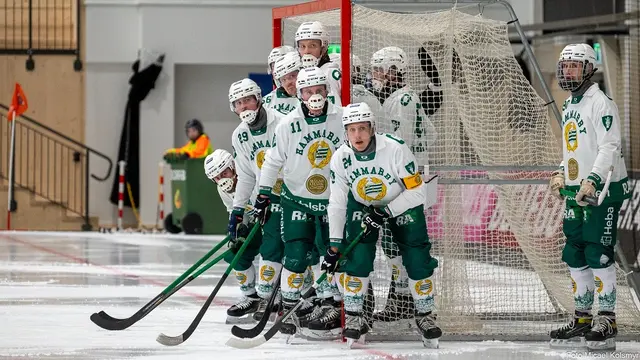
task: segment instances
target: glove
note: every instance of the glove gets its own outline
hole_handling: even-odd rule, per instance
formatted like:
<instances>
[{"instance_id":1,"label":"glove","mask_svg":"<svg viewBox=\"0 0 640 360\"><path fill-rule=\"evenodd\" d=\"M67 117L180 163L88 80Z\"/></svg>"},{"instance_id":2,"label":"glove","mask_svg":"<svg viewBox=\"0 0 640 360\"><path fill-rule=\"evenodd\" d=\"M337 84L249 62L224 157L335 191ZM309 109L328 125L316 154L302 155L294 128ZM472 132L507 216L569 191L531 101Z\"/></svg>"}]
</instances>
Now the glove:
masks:
<instances>
[{"instance_id":1,"label":"glove","mask_svg":"<svg viewBox=\"0 0 640 360\"><path fill-rule=\"evenodd\" d=\"M323 261L321 265L321 270L327 272L327 274L334 274L336 270L338 261L339 259L339 252L335 251L334 251L332 247L328 248L326 253L323 258Z\"/></svg>"},{"instance_id":2,"label":"glove","mask_svg":"<svg viewBox=\"0 0 640 360\"><path fill-rule=\"evenodd\" d=\"M576 202L579 206L584 206L590 205L586 202L582 200L584 196L591 196L591 197L595 196L595 193L596 189L595 184L592 180L588 179L584 180L584 178L581 182L581 186L575 198Z\"/></svg>"},{"instance_id":3,"label":"glove","mask_svg":"<svg viewBox=\"0 0 640 360\"><path fill-rule=\"evenodd\" d=\"M270 202L269 196L264 194L259 194L255 201L254 206L254 210L259 221L261 225L264 225L267 221L269 217L268 209Z\"/></svg>"},{"instance_id":4,"label":"glove","mask_svg":"<svg viewBox=\"0 0 640 360\"><path fill-rule=\"evenodd\" d=\"M380 208L370 207L369 210L362 220L362 226L364 229L366 236L374 230L379 231L383 224L385 219L389 217L389 214L384 210Z\"/></svg>"},{"instance_id":5,"label":"glove","mask_svg":"<svg viewBox=\"0 0 640 360\"><path fill-rule=\"evenodd\" d=\"M244 210L242 209L235 208L231 213L227 229L227 232L234 240L237 236L237 229L238 225L242 223Z\"/></svg>"},{"instance_id":6,"label":"glove","mask_svg":"<svg viewBox=\"0 0 640 360\"><path fill-rule=\"evenodd\" d=\"M238 225L236 233L237 233L237 237L233 238L229 241L228 246L231 250L233 254L237 254L238 251L241 247L248 236L250 232L249 227L245 224L242 223Z\"/></svg>"},{"instance_id":7,"label":"glove","mask_svg":"<svg viewBox=\"0 0 640 360\"><path fill-rule=\"evenodd\" d=\"M553 172L550 181L549 185L551 194L560 200L564 200L564 196L560 193L560 189L564 188L565 184L564 177L564 169L560 169Z\"/></svg>"}]
</instances>

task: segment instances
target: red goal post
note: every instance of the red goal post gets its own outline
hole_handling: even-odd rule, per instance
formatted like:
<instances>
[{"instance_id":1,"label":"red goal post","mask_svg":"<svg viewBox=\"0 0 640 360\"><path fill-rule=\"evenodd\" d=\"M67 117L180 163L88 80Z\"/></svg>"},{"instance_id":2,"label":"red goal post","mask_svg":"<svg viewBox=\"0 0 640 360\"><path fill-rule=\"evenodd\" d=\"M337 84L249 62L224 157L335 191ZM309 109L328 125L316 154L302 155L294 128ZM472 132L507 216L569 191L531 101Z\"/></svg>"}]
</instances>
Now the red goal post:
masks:
<instances>
[{"instance_id":1,"label":"red goal post","mask_svg":"<svg viewBox=\"0 0 640 360\"><path fill-rule=\"evenodd\" d=\"M293 5L274 8L272 9L273 43L273 47L284 45L282 35L284 18L319 12L340 9L340 27L341 61L342 75L341 98L343 106L350 103L350 68L351 42L352 6L351 0L317 0Z\"/></svg>"}]
</instances>

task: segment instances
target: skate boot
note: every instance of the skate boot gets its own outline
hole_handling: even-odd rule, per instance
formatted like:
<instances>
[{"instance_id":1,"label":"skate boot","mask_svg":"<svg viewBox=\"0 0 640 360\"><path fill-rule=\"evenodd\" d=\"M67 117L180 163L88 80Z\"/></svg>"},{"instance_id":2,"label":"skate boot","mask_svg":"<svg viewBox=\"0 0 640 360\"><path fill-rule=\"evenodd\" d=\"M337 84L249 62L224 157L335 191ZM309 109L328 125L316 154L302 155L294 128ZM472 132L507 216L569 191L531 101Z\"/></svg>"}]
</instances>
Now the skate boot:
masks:
<instances>
[{"instance_id":1,"label":"skate boot","mask_svg":"<svg viewBox=\"0 0 640 360\"><path fill-rule=\"evenodd\" d=\"M362 313L355 312L351 312L347 311L345 314L345 327L342 334L347 340L347 344L350 349L353 345L356 342L363 345L365 341L365 334L369 332L369 327Z\"/></svg>"},{"instance_id":2,"label":"skate boot","mask_svg":"<svg viewBox=\"0 0 640 360\"><path fill-rule=\"evenodd\" d=\"M585 335L585 339L587 346L590 350L610 350L612 351L616 349L615 337L617 336L617 326L614 312L600 311L594 320L591 329Z\"/></svg>"},{"instance_id":3,"label":"skate boot","mask_svg":"<svg viewBox=\"0 0 640 360\"><path fill-rule=\"evenodd\" d=\"M586 346L584 336L591 328L593 318L591 314L585 312L575 311L575 314L572 320L567 324L556 330L550 331L550 348L578 348Z\"/></svg>"},{"instance_id":4,"label":"skate boot","mask_svg":"<svg viewBox=\"0 0 640 360\"><path fill-rule=\"evenodd\" d=\"M237 303L231 306L227 311L227 315L226 324L235 324L248 323L253 322L252 314L257 311L261 300L256 293L245 297Z\"/></svg>"},{"instance_id":5,"label":"skate boot","mask_svg":"<svg viewBox=\"0 0 640 360\"><path fill-rule=\"evenodd\" d=\"M384 309L380 312L374 313L372 319L379 322L391 322L403 319L409 319L413 318L415 309L412 295L410 293L402 294L395 292L395 285L392 284Z\"/></svg>"},{"instance_id":6,"label":"skate boot","mask_svg":"<svg viewBox=\"0 0 640 360\"><path fill-rule=\"evenodd\" d=\"M329 298L322 300L320 309L322 315L309 321L307 329L301 329L303 334L312 339L318 339L325 340L336 339L340 337L342 331L341 314L341 302L336 301L332 298Z\"/></svg>"},{"instance_id":7,"label":"skate boot","mask_svg":"<svg viewBox=\"0 0 640 360\"><path fill-rule=\"evenodd\" d=\"M291 316L284 320L281 327L279 331L283 334L288 335L285 343L289 343L290 339L296 334L297 330L297 323L298 321L297 316L295 311ZM280 318L296 305L296 301L290 302L282 298L282 310L279 314Z\"/></svg>"},{"instance_id":8,"label":"skate boot","mask_svg":"<svg viewBox=\"0 0 640 360\"><path fill-rule=\"evenodd\" d=\"M261 321L262 317L266 310L269 299L260 299L260 303L258 309L253 315L253 319L256 321ZM270 311L270 321L274 320L279 310L281 297L280 292L278 291L271 310Z\"/></svg>"},{"instance_id":9,"label":"skate boot","mask_svg":"<svg viewBox=\"0 0 640 360\"><path fill-rule=\"evenodd\" d=\"M439 339L442 335L442 331L435 323L436 319L436 315L431 312L424 313L419 313L415 315L415 321L419 331L422 337L423 346L427 348L431 348L435 349L439 348Z\"/></svg>"}]
</instances>

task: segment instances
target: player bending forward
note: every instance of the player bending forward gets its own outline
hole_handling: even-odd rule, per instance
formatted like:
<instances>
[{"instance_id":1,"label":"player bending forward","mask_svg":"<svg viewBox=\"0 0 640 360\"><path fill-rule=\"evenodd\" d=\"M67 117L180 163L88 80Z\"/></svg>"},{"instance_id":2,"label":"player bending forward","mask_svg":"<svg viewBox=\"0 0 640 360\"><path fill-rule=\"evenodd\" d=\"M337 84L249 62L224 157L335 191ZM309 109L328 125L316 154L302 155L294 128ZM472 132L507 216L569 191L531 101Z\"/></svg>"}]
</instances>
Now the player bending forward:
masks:
<instances>
[{"instance_id":1,"label":"player bending forward","mask_svg":"<svg viewBox=\"0 0 640 360\"><path fill-rule=\"evenodd\" d=\"M237 183L232 212L229 219L228 232L231 236L235 236L237 226L242 223L245 206L256 192L261 169L264 162L267 150L271 147L277 119L274 113L262 107L261 88L252 80L246 78L231 84L229 91L229 101L231 110L240 118L241 122L233 132L232 139L237 174ZM254 239L241 258L241 262L252 263L258 252L261 254L258 292L255 288L256 276L253 266L249 267L238 280L249 288L244 293L250 304L236 312L238 316L244 316L259 310L264 313L266 304L272 293L273 287L280 273L283 245L279 235L280 231L279 222L270 221L264 224L261 239Z\"/></svg>"},{"instance_id":2,"label":"player bending forward","mask_svg":"<svg viewBox=\"0 0 640 360\"><path fill-rule=\"evenodd\" d=\"M563 223L563 231L566 237L566 243L562 253L562 259L569 266L574 294L575 314L570 323L550 333L551 346L572 346L579 340L583 346L583 337L590 349L614 349L617 330L615 315L616 295L616 274L614 260L618 216L622 202L631 196L628 190L626 167L621 152L620 120L617 107L590 79L596 70L595 65L596 58L593 48L586 44L571 44L564 48L559 58L556 77L561 88L572 93L564 103L562 127L564 131L563 160L560 169L553 173L550 183L551 192L561 199L565 199L559 191L563 188L578 193L573 197L567 197ZM599 196L611 165L613 169L608 195L600 206L590 206L584 201L584 196ZM599 311L595 319L591 314L594 297L594 289L598 289Z\"/></svg>"},{"instance_id":3,"label":"player bending forward","mask_svg":"<svg viewBox=\"0 0 640 360\"><path fill-rule=\"evenodd\" d=\"M428 236L424 210L426 198L425 185L416 165L415 157L403 141L390 134L375 134L373 126L375 119L367 103L356 103L345 107L342 120L348 141L338 149L331 160L331 192L328 209L331 245L323 265L329 272L335 271L340 249L354 239L364 228L365 235L350 253L346 254L347 262L341 269L347 275L343 281L346 323L343 335L352 343L369 330L363 315L363 303L375 257L377 240L383 223L388 218L393 241L397 244L409 277L409 283L415 306L415 322L421 333L425 347L436 347L442 332L435 322L433 290L434 286L432 275L439 262L429 254L431 246Z\"/></svg>"},{"instance_id":4,"label":"player bending forward","mask_svg":"<svg viewBox=\"0 0 640 360\"><path fill-rule=\"evenodd\" d=\"M269 194L276 181L278 173L282 167L284 181L281 191L281 204L282 238L284 242L284 256L281 280L282 305L285 312L292 308L299 300L305 271L312 262L313 248L317 247L318 253L325 254L329 245L328 236L328 226L326 212L329 196L329 163L332 155L341 144L343 131L340 123L342 109L327 101L328 85L324 72L315 66L300 71L297 78L297 91L302 105L281 120L276 129L274 139L275 144L267 154L260 179L260 193L254 205L257 211L264 212L269 202ZM318 320L308 322L308 329L324 333L334 331L340 334L340 303L333 298L338 292L325 281L316 288L316 294L322 306L301 311L285 320L280 332L291 335L296 333L296 325L313 318Z\"/></svg>"},{"instance_id":5,"label":"player bending forward","mask_svg":"<svg viewBox=\"0 0 640 360\"><path fill-rule=\"evenodd\" d=\"M257 253L260 246L260 238L255 238L247 247L233 270L234 270L243 298L227 310L227 323L238 323L248 314L256 311L258 304L255 293L255 270L252 262ZM217 149L205 158L204 168L206 176L217 184L217 189L220 197L228 212L232 215L234 207L234 199L238 183L238 178L235 163L231 154L223 149ZM240 219L231 239L228 245L233 251L223 259L229 264L249 233L249 226ZM262 236L257 232L256 237ZM244 204L249 204L248 199Z\"/></svg>"}]
</instances>

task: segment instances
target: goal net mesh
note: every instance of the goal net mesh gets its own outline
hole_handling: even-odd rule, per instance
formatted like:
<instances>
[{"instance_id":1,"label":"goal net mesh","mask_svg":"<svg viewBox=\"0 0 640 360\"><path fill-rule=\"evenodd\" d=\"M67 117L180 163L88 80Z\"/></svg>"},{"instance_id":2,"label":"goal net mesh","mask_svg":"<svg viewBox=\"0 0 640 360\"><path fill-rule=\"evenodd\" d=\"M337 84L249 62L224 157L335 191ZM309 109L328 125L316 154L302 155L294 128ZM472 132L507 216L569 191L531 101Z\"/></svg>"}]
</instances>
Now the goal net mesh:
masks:
<instances>
[{"instance_id":1,"label":"goal net mesh","mask_svg":"<svg viewBox=\"0 0 640 360\"><path fill-rule=\"evenodd\" d=\"M404 79L426 116L416 113L418 132L425 131L427 118L435 127L437 138L424 153L414 147L418 161L437 170L439 180L437 204L425 211L433 255L440 262L434 276L434 288L422 288L435 294L438 322L446 336L531 339L536 336L545 338L550 330L567 321L574 308L572 285L568 269L560 257L565 240L561 229L564 205L548 193L549 166L557 166L561 160L561 149L552 132L547 108L525 77L513 54L507 35L507 24L456 10L406 14L384 12L353 4L351 52L362 62L361 74L369 74L371 54L384 47L395 46L402 48L408 57ZM408 288L403 279L402 265L394 271L398 249L384 244L391 234L385 230L378 248L372 280L374 296L368 297L366 305L375 309L372 335L385 339L405 339L415 333L413 320L391 320L414 314ZM332 44L340 44L340 9L283 18L282 45L294 45L295 31L303 21L321 21L330 33ZM638 333L640 314L622 273L618 270L617 319L621 334ZM376 125L378 130L395 131L394 121L381 111ZM360 76L358 82L351 76L352 100L343 99L343 105L353 101L355 92L369 81L370 77ZM419 139L414 131L396 134L405 139ZM547 171L535 169L546 165ZM598 309L597 293L594 308Z\"/></svg>"}]
</instances>

